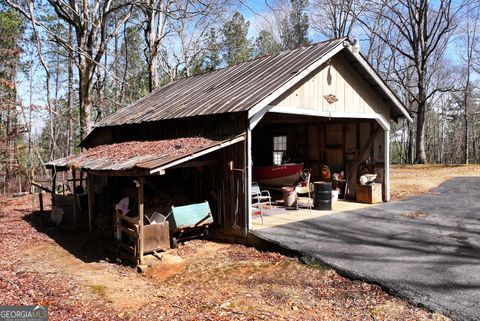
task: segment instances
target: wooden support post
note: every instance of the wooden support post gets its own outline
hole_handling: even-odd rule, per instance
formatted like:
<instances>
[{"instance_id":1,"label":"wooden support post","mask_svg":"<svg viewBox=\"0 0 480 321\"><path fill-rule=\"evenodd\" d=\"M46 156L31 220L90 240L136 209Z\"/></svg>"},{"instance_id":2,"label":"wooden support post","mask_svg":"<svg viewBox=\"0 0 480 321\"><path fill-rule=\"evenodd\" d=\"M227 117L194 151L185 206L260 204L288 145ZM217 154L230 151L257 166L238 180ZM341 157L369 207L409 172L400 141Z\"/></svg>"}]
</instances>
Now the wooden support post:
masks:
<instances>
[{"instance_id":1,"label":"wooden support post","mask_svg":"<svg viewBox=\"0 0 480 321\"><path fill-rule=\"evenodd\" d=\"M52 171L52 196L51 194L52 200L51 199L52 209L54 205L55 207L55 203L56 185L56 177L57 173L55 168L53 168Z\"/></svg>"},{"instance_id":2,"label":"wooden support post","mask_svg":"<svg viewBox=\"0 0 480 321\"><path fill-rule=\"evenodd\" d=\"M88 187L87 185L88 193L88 215L89 231L91 234L92 230L92 225L93 205L93 199L94 195L93 190L93 178L91 174L87 173L87 179Z\"/></svg>"},{"instance_id":3,"label":"wooden support post","mask_svg":"<svg viewBox=\"0 0 480 321\"><path fill-rule=\"evenodd\" d=\"M359 153L360 150L361 141L360 137L361 133L360 129L360 125L358 121L356 123L355 121L356 138L356 148Z\"/></svg>"},{"instance_id":4,"label":"wooden support post","mask_svg":"<svg viewBox=\"0 0 480 321\"><path fill-rule=\"evenodd\" d=\"M246 156L246 163L247 177L246 184L247 210L248 215L247 216L247 228L249 231L252 227L252 223L253 219L252 214L252 201L251 197L252 175L252 163L253 165L252 156L252 130L247 129L246 135L247 137L246 150L247 151Z\"/></svg>"},{"instance_id":5,"label":"wooden support post","mask_svg":"<svg viewBox=\"0 0 480 321\"><path fill-rule=\"evenodd\" d=\"M77 225L77 203L76 184L76 170L74 169L72 169L72 176L73 184L72 182L73 202L73 223L76 228Z\"/></svg>"},{"instance_id":6,"label":"wooden support post","mask_svg":"<svg viewBox=\"0 0 480 321\"><path fill-rule=\"evenodd\" d=\"M119 213L117 211L115 215L116 219L116 236L117 240L121 241L122 239L122 233L121 229L122 221Z\"/></svg>"},{"instance_id":7,"label":"wooden support post","mask_svg":"<svg viewBox=\"0 0 480 321\"><path fill-rule=\"evenodd\" d=\"M79 185L83 187L85 191L84 178L84 173L83 169L80 169L79 182L80 180Z\"/></svg>"},{"instance_id":8,"label":"wooden support post","mask_svg":"<svg viewBox=\"0 0 480 321\"><path fill-rule=\"evenodd\" d=\"M326 129L327 124L325 122L322 126L322 149L321 161L324 162L326 161L326 148L327 142L326 138L327 128Z\"/></svg>"},{"instance_id":9,"label":"wooden support post","mask_svg":"<svg viewBox=\"0 0 480 321\"><path fill-rule=\"evenodd\" d=\"M36 210L35 209L35 187L36 186L32 185L30 187L30 192L32 196L32 204L31 202L32 207L32 211ZM33 184L33 181L32 182Z\"/></svg>"},{"instance_id":10,"label":"wooden support post","mask_svg":"<svg viewBox=\"0 0 480 321\"><path fill-rule=\"evenodd\" d=\"M345 168L346 166L346 161L345 163L347 148L347 125L344 123L342 123L342 158L343 166L341 167Z\"/></svg>"},{"instance_id":11,"label":"wooden support post","mask_svg":"<svg viewBox=\"0 0 480 321\"><path fill-rule=\"evenodd\" d=\"M384 201L386 202L390 201L390 130L385 130L384 145L384 193L385 197Z\"/></svg>"},{"instance_id":12,"label":"wooden support post","mask_svg":"<svg viewBox=\"0 0 480 321\"><path fill-rule=\"evenodd\" d=\"M370 122L370 136L374 136L374 132L375 128L378 128L378 125L376 123L372 122ZM374 140L373 140L371 145L369 149L369 157L372 161L374 158L374 147L373 149L374 144ZM370 172L372 172L371 169Z\"/></svg>"},{"instance_id":13,"label":"wooden support post","mask_svg":"<svg viewBox=\"0 0 480 321\"><path fill-rule=\"evenodd\" d=\"M322 155L323 151L322 144L323 139L322 134L322 127L321 125L317 125L316 127L317 139L317 153L318 151L317 157L318 163L316 164L317 168L317 171L320 172L320 161L324 160L323 159Z\"/></svg>"},{"instance_id":14,"label":"wooden support post","mask_svg":"<svg viewBox=\"0 0 480 321\"><path fill-rule=\"evenodd\" d=\"M144 177L140 176L138 180L139 181L138 194L138 204L139 226L138 249L138 258L139 264L143 264L144 234L144 229L143 225L144 219Z\"/></svg>"},{"instance_id":15,"label":"wooden support post","mask_svg":"<svg viewBox=\"0 0 480 321\"><path fill-rule=\"evenodd\" d=\"M250 210L248 206L248 199L251 199L248 196L248 189L246 185L247 179L246 177L247 175L245 170L240 172L241 176L241 186L243 186L243 198L240 198L241 201L240 204L243 204L243 209L241 212L244 218L243 227L243 233L245 237L248 235L249 228L248 221L249 221L248 214ZM248 154L247 147L247 142L243 140L242 144L243 150L242 164L241 168L245 169L245 168L249 167L247 165Z\"/></svg>"},{"instance_id":16,"label":"wooden support post","mask_svg":"<svg viewBox=\"0 0 480 321\"><path fill-rule=\"evenodd\" d=\"M39 196L39 204L40 212L43 216L44 211L43 200L43 194L41 191L38 196Z\"/></svg>"}]
</instances>

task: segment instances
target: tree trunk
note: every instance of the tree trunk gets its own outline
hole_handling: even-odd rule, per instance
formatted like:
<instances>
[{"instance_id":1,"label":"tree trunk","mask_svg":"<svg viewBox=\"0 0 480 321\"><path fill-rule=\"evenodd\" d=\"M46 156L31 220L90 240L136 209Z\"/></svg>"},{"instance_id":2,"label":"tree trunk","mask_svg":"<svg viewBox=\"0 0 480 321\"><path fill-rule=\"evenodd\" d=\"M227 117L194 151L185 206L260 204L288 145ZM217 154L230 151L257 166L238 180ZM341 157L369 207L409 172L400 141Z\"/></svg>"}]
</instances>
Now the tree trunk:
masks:
<instances>
[{"instance_id":1,"label":"tree trunk","mask_svg":"<svg viewBox=\"0 0 480 321\"><path fill-rule=\"evenodd\" d=\"M55 92L54 97L54 102L52 106L53 111L53 115L58 115L58 108L60 80L60 55L57 55L55 65L55 83L54 88ZM57 138L59 132L64 129L60 129L55 125L53 125L52 134L52 159L56 159L58 155L56 154L56 150L58 149ZM56 146L57 148L53 148Z\"/></svg>"},{"instance_id":2,"label":"tree trunk","mask_svg":"<svg viewBox=\"0 0 480 321\"><path fill-rule=\"evenodd\" d=\"M464 131L465 129L464 136L464 146L465 144L464 153L464 160L465 164L469 164L469 140L468 113L468 86L464 94Z\"/></svg>"},{"instance_id":3,"label":"tree trunk","mask_svg":"<svg viewBox=\"0 0 480 321\"><path fill-rule=\"evenodd\" d=\"M469 124L468 120L469 104L469 97L471 89L470 86L470 79L471 57L471 53L469 50L469 56L467 59L467 69L466 82L463 95L463 99L464 117L463 121L464 121L464 158L464 163L469 165ZM468 49L470 50L470 46Z\"/></svg>"},{"instance_id":4,"label":"tree trunk","mask_svg":"<svg viewBox=\"0 0 480 321\"><path fill-rule=\"evenodd\" d=\"M425 78L427 74L427 67L426 61L422 60L420 68L418 71L418 81L417 86L418 90L417 101L418 105L417 108L416 131L416 157L415 162L418 164L427 164L427 159L425 149L425 129L427 101L427 87L426 83Z\"/></svg>"},{"instance_id":5,"label":"tree trunk","mask_svg":"<svg viewBox=\"0 0 480 321\"><path fill-rule=\"evenodd\" d=\"M414 137L413 124L408 123L408 140L407 159L408 157L407 163L409 164L413 164L414 162Z\"/></svg>"},{"instance_id":6,"label":"tree trunk","mask_svg":"<svg viewBox=\"0 0 480 321\"><path fill-rule=\"evenodd\" d=\"M150 7L146 9L145 13L146 19L147 27L145 31L146 33L145 38L146 36L148 50L147 61L149 73L149 92L151 92L158 87L158 66L157 57L158 51L156 42L157 38L155 23L156 19L156 15L155 8L157 4L155 1L147 1Z\"/></svg>"},{"instance_id":7,"label":"tree trunk","mask_svg":"<svg viewBox=\"0 0 480 321\"><path fill-rule=\"evenodd\" d=\"M79 64L78 68L79 72L79 92L80 114L80 133L82 140L89 133L93 126L92 115L91 117L93 103L92 96L91 76L91 72L92 66L87 62L87 58L79 54Z\"/></svg>"},{"instance_id":8,"label":"tree trunk","mask_svg":"<svg viewBox=\"0 0 480 321\"><path fill-rule=\"evenodd\" d=\"M480 141L480 137L477 138L475 123L475 121L473 121L472 128L472 138L473 136L472 143L472 149L474 154L473 156L475 160L476 163L479 163L480 161L479 157L480 153L478 149L477 148L477 142Z\"/></svg>"},{"instance_id":9,"label":"tree trunk","mask_svg":"<svg viewBox=\"0 0 480 321\"><path fill-rule=\"evenodd\" d=\"M417 120L416 125L417 123L416 134L416 160L415 160L417 164L426 164L427 162L425 150L425 111L426 105L425 101L420 102L418 105Z\"/></svg>"},{"instance_id":10,"label":"tree trunk","mask_svg":"<svg viewBox=\"0 0 480 321\"><path fill-rule=\"evenodd\" d=\"M73 132L74 132L73 127L73 117L72 113L73 109L73 84L74 80L73 69L74 60L73 59L73 52L70 48L68 51L68 82L67 105L67 140L66 156L73 154L74 137ZM69 37L70 45L72 45L72 27L73 26L69 25Z\"/></svg>"},{"instance_id":11,"label":"tree trunk","mask_svg":"<svg viewBox=\"0 0 480 321\"><path fill-rule=\"evenodd\" d=\"M158 51L161 40L165 37L165 32L166 16L165 12L167 12L171 1L157 0L144 1L146 5L143 10L146 24L145 33L145 38L147 47L146 60L149 72L149 91L151 92L159 87L158 70L158 57L159 51Z\"/></svg>"},{"instance_id":12,"label":"tree trunk","mask_svg":"<svg viewBox=\"0 0 480 321\"><path fill-rule=\"evenodd\" d=\"M114 81L113 92L114 99L116 105L119 101L119 84L118 82L120 78L119 67L119 33L115 33L114 38L114 43L113 56L114 54L113 63L114 77L115 77ZM117 17L118 16L114 15L115 23L117 23ZM115 106L113 110L110 111L112 112L116 111L117 107L114 105Z\"/></svg>"},{"instance_id":13,"label":"tree trunk","mask_svg":"<svg viewBox=\"0 0 480 321\"><path fill-rule=\"evenodd\" d=\"M150 58L149 67L149 91L151 92L157 88L158 88L159 84L158 77L158 62L156 53L154 57L153 54Z\"/></svg>"}]
</instances>

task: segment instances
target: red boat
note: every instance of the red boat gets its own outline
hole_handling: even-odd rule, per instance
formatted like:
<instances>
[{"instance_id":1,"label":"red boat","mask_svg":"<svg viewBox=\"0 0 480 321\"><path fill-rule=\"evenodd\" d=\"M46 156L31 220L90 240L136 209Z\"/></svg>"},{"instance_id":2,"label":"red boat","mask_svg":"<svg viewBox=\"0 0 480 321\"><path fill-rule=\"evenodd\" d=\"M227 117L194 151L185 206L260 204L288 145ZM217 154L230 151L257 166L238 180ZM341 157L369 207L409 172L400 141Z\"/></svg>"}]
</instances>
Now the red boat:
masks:
<instances>
[{"instance_id":1,"label":"red boat","mask_svg":"<svg viewBox=\"0 0 480 321\"><path fill-rule=\"evenodd\" d=\"M253 167L253 181L259 183L260 185L275 186L290 186L296 183L303 171L303 164L284 164L280 165L276 165L261 167Z\"/></svg>"}]
</instances>

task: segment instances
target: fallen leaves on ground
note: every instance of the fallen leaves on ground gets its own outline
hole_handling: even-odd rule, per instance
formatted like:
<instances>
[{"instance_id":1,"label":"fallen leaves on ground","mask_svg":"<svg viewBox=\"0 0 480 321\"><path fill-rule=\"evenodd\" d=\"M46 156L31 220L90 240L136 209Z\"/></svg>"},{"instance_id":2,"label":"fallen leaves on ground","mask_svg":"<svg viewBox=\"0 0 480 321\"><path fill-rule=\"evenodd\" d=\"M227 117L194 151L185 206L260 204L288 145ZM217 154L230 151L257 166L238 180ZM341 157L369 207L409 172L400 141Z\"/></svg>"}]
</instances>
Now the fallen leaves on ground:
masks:
<instances>
[{"instance_id":1,"label":"fallen leaves on ground","mask_svg":"<svg viewBox=\"0 0 480 321\"><path fill-rule=\"evenodd\" d=\"M429 192L444 182L454 177L465 176L480 176L480 165L447 165L426 164L422 165L392 165L391 170L391 200L400 200L411 196Z\"/></svg>"},{"instance_id":2,"label":"fallen leaves on ground","mask_svg":"<svg viewBox=\"0 0 480 321\"><path fill-rule=\"evenodd\" d=\"M0 197L0 249L3 254L0 258L0 305L21 304L40 304L49 306L50 320L246 320L438 320L438 315L413 306L382 291L378 286L348 279L325 267L306 266L295 259L277 253L263 252L246 246L200 240L190 241L167 253L160 253L164 259L148 258L153 265L144 275L136 273L133 268L116 263L103 257L95 241L89 240L85 233L76 233L69 230L56 230L46 217L36 213L32 214L29 208L30 197L14 198Z\"/></svg>"},{"instance_id":3,"label":"fallen leaves on ground","mask_svg":"<svg viewBox=\"0 0 480 321\"><path fill-rule=\"evenodd\" d=\"M421 217L425 217L429 215L428 213L420 211L411 211L403 213L404 216L408 217L413 219Z\"/></svg>"}]
</instances>

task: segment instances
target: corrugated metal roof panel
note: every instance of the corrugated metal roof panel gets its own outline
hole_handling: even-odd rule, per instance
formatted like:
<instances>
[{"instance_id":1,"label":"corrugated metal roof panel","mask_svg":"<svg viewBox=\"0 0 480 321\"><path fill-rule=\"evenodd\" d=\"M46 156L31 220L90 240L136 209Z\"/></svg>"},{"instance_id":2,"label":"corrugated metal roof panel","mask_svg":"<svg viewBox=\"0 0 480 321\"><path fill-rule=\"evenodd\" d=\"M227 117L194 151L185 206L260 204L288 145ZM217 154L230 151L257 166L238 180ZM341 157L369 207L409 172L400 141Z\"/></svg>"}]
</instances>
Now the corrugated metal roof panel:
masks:
<instances>
[{"instance_id":1,"label":"corrugated metal roof panel","mask_svg":"<svg viewBox=\"0 0 480 321\"><path fill-rule=\"evenodd\" d=\"M244 111L249 110L264 98L268 96L334 48L343 43L346 38L341 38L320 43L256 59L227 68L183 79L162 87L135 103L122 109L99 122L95 127L100 127L156 121L165 119L180 118L192 116Z\"/></svg>"}]
</instances>

